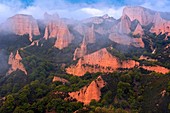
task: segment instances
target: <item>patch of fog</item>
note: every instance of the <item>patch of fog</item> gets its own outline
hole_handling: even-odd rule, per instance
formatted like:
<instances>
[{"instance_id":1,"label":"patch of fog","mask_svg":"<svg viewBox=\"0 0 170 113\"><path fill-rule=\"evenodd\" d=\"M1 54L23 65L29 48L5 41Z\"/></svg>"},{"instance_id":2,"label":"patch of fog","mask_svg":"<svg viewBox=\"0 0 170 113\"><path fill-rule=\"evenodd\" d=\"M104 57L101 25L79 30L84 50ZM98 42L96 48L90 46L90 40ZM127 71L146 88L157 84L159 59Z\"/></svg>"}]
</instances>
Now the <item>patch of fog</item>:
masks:
<instances>
[{"instance_id":1,"label":"patch of fog","mask_svg":"<svg viewBox=\"0 0 170 113\"><path fill-rule=\"evenodd\" d=\"M5 50L1 49L0 50L0 76L6 73L9 67L8 62L8 56Z\"/></svg>"}]
</instances>

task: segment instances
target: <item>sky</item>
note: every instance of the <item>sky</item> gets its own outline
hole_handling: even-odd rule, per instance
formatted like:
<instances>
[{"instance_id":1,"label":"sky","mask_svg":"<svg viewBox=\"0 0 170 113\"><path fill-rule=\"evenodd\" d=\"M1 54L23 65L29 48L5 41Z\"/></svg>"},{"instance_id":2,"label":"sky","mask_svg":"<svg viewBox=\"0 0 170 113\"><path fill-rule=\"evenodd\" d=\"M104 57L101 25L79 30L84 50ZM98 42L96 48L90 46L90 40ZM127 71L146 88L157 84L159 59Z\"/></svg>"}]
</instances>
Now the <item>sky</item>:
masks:
<instances>
[{"instance_id":1,"label":"sky","mask_svg":"<svg viewBox=\"0 0 170 113\"><path fill-rule=\"evenodd\" d=\"M0 22L3 22L8 18L16 14L26 14L31 15L35 18L38 19L42 19L45 12L48 12L49 14L58 13L60 17L65 18L69 18L77 20L79 20L95 16L101 16L105 14L107 14L117 19L122 15L123 8L126 6L141 6L155 10L160 11L166 12L170 12L170 0L0 0Z\"/></svg>"}]
</instances>

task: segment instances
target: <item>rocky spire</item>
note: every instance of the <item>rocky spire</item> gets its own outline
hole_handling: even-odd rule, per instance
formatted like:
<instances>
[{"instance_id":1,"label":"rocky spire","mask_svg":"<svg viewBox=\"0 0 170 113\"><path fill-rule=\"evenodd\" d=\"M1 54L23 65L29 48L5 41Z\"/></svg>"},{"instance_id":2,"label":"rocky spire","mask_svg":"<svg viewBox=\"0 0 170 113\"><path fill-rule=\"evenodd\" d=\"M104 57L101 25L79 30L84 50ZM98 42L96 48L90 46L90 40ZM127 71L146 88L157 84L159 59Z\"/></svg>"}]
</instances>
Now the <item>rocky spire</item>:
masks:
<instances>
[{"instance_id":1,"label":"rocky spire","mask_svg":"<svg viewBox=\"0 0 170 113\"><path fill-rule=\"evenodd\" d=\"M92 81L89 85L84 87L78 91L69 93L70 97L75 98L77 101L82 102L85 104L88 104L92 101L90 100L94 100L99 101L101 97L101 88L103 88L106 84L106 83L100 75L96 80Z\"/></svg>"},{"instance_id":2,"label":"rocky spire","mask_svg":"<svg viewBox=\"0 0 170 113\"><path fill-rule=\"evenodd\" d=\"M118 25L118 32L124 34L129 34L131 32L130 27L131 27L131 23L130 19L127 15L123 15L121 18L120 23Z\"/></svg>"},{"instance_id":3,"label":"rocky spire","mask_svg":"<svg viewBox=\"0 0 170 113\"><path fill-rule=\"evenodd\" d=\"M27 72L24 66L21 61L22 59L22 58L19 53L17 50L15 57L13 53L11 53L9 57L8 64L11 65L10 69L8 70L7 75L8 75L17 70L21 70L22 71L27 75Z\"/></svg>"},{"instance_id":4,"label":"rocky spire","mask_svg":"<svg viewBox=\"0 0 170 113\"><path fill-rule=\"evenodd\" d=\"M74 38L72 34L70 32L67 25L63 22L64 21L60 19L58 15L50 15L46 13L45 15L45 19L47 23L46 24L45 32L44 37L45 39L52 38L56 38L56 43L55 41L54 47L59 48L57 49L62 49L66 47L71 43Z\"/></svg>"},{"instance_id":5,"label":"rocky spire","mask_svg":"<svg viewBox=\"0 0 170 113\"><path fill-rule=\"evenodd\" d=\"M77 60L75 59L80 58L84 56L87 52L87 45L85 39L85 35L81 44L80 48L76 48L76 51L75 49L73 60Z\"/></svg>"}]
</instances>

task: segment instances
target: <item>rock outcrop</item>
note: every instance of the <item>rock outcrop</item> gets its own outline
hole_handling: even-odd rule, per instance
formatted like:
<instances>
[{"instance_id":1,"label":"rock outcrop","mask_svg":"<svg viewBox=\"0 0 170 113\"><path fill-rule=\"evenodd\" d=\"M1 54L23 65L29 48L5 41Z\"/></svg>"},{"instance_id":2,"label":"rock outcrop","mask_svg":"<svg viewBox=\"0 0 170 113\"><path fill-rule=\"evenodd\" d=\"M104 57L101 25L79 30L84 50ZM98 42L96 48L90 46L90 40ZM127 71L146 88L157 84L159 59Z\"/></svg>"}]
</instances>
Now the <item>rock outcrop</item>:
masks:
<instances>
[{"instance_id":1,"label":"rock outcrop","mask_svg":"<svg viewBox=\"0 0 170 113\"><path fill-rule=\"evenodd\" d=\"M11 53L9 57L8 64L11 65L10 69L8 70L7 75L8 75L17 70L17 69L23 71L27 76L27 72L24 66L21 61L22 59L22 58L19 53L17 50L15 57L13 53Z\"/></svg>"},{"instance_id":2,"label":"rock outcrop","mask_svg":"<svg viewBox=\"0 0 170 113\"><path fill-rule=\"evenodd\" d=\"M151 23L152 23L155 13L154 11L147 9L143 7L137 6L138 7L130 6L129 7L125 7L123 11L123 15L127 15L130 19L132 21L136 19L137 20L138 20L141 25L147 25Z\"/></svg>"},{"instance_id":3,"label":"rock outcrop","mask_svg":"<svg viewBox=\"0 0 170 113\"><path fill-rule=\"evenodd\" d=\"M65 79L60 77L54 76L52 82L62 82L64 84L69 83L69 81Z\"/></svg>"},{"instance_id":4,"label":"rock outcrop","mask_svg":"<svg viewBox=\"0 0 170 113\"><path fill-rule=\"evenodd\" d=\"M156 13L153 21L153 25L150 31L157 34L157 35L161 33L163 33L161 34L167 33L169 37L170 35L170 19L169 21L164 19L160 16L160 13Z\"/></svg>"},{"instance_id":5,"label":"rock outcrop","mask_svg":"<svg viewBox=\"0 0 170 113\"><path fill-rule=\"evenodd\" d=\"M80 48L76 48L76 51L75 49L73 60L77 60L75 59L80 58L84 56L85 54L86 56L87 50L87 45L85 39L85 38L84 36L83 42L81 44Z\"/></svg>"},{"instance_id":6,"label":"rock outcrop","mask_svg":"<svg viewBox=\"0 0 170 113\"><path fill-rule=\"evenodd\" d=\"M121 18L121 19L118 25L118 32L122 34L128 34L132 31L130 29L131 25L131 21L130 18L126 15L123 15Z\"/></svg>"},{"instance_id":7,"label":"rock outcrop","mask_svg":"<svg viewBox=\"0 0 170 113\"><path fill-rule=\"evenodd\" d=\"M80 58L77 64L75 65L73 65L66 69L66 71L68 74L72 74L78 76L82 76L87 72L93 73L100 72L112 72L118 69L119 68L132 68L139 65L139 63L132 60L130 60L122 61L115 57L110 54L106 49L106 48L99 50L91 54L83 56L85 57Z\"/></svg>"},{"instance_id":8,"label":"rock outcrop","mask_svg":"<svg viewBox=\"0 0 170 113\"><path fill-rule=\"evenodd\" d=\"M160 73L165 74L169 72L170 72L170 70L164 67L160 66L156 65L158 66L141 66L142 68L148 70L149 71L153 71L157 73Z\"/></svg>"},{"instance_id":9,"label":"rock outcrop","mask_svg":"<svg viewBox=\"0 0 170 113\"><path fill-rule=\"evenodd\" d=\"M40 35L40 33L38 25L36 20L30 15L28 15L18 14L10 18L4 23L3 22L2 28L7 29L3 31L6 31L7 30L18 35L22 35L29 34L29 38L30 36L29 40L32 41L33 34L34 35Z\"/></svg>"},{"instance_id":10,"label":"rock outcrop","mask_svg":"<svg viewBox=\"0 0 170 113\"><path fill-rule=\"evenodd\" d=\"M124 8L123 13L123 15L127 15L130 19L131 21L138 20L140 24L146 26L150 24L153 24L150 30L152 33L156 33L157 35L161 33L163 33L161 34L167 33L169 37L170 35L170 13L166 13L153 11L149 9L143 8L145 7L141 7L137 6L139 7L128 7ZM139 29L141 29L140 27Z\"/></svg>"},{"instance_id":11,"label":"rock outcrop","mask_svg":"<svg viewBox=\"0 0 170 113\"><path fill-rule=\"evenodd\" d=\"M74 38L72 34L70 32L67 25L57 16L55 15L51 15L45 14L45 21L47 22L46 25L44 37L45 39L52 38L56 38L56 43L55 41L54 47L59 48L57 49L62 49L66 47L71 43Z\"/></svg>"},{"instance_id":12,"label":"rock outcrop","mask_svg":"<svg viewBox=\"0 0 170 113\"><path fill-rule=\"evenodd\" d=\"M119 44L126 45L132 45L136 47L140 47L143 48L144 47L144 43L142 39L143 38L132 38L125 34L115 33L111 33L109 36L109 38L110 40Z\"/></svg>"},{"instance_id":13,"label":"rock outcrop","mask_svg":"<svg viewBox=\"0 0 170 113\"><path fill-rule=\"evenodd\" d=\"M92 81L89 85L84 87L78 91L69 93L69 94L71 97L76 99L77 101L82 102L87 105L88 104L92 101L90 100L94 100L99 101L101 97L101 90L100 92L101 88L103 88L106 84L106 83L102 78L100 75L96 80Z\"/></svg>"}]
</instances>

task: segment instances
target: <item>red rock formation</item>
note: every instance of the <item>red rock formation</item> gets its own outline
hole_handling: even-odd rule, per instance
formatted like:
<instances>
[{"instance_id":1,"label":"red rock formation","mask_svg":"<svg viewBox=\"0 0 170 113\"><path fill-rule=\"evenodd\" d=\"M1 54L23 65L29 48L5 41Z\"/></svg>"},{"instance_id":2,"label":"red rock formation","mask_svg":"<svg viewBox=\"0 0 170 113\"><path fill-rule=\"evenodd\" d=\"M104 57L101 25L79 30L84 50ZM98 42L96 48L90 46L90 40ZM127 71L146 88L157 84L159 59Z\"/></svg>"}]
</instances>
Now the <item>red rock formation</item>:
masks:
<instances>
[{"instance_id":1,"label":"red rock formation","mask_svg":"<svg viewBox=\"0 0 170 113\"><path fill-rule=\"evenodd\" d=\"M92 81L89 85L84 87L78 91L69 93L69 94L71 97L76 99L77 101L82 102L85 104L88 104L92 101L90 100L94 100L99 101L101 97L101 90L100 92L101 88L103 88L106 84L107 83L103 80L101 76L99 76L96 80Z\"/></svg>"},{"instance_id":2,"label":"red rock formation","mask_svg":"<svg viewBox=\"0 0 170 113\"><path fill-rule=\"evenodd\" d=\"M74 51L74 56L73 60L77 60L75 59L80 58L84 56L85 54L86 56L87 50L87 45L85 41L85 36L83 40L83 41L80 47L81 48L76 48L75 53Z\"/></svg>"},{"instance_id":3,"label":"red rock formation","mask_svg":"<svg viewBox=\"0 0 170 113\"><path fill-rule=\"evenodd\" d=\"M170 20L166 17L170 14L168 12L167 14L165 13L153 11L142 7L125 7L123 11L123 15L127 15L130 19L131 21L135 20L135 19L139 21L140 24L145 26L150 24L153 23L153 25L150 31L153 33L156 33L157 35L161 33L164 34L164 33L168 33L168 36L170 36Z\"/></svg>"},{"instance_id":4,"label":"red rock formation","mask_svg":"<svg viewBox=\"0 0 170 113\"><path fill-rule=\"evenodd\" d=\"M56 81L61 82L64 84L69 82L68 81L68 80L65 79L60 77L54 76L53 80L51 81L54 82L58 82Z\"/></svg>"},{"instance_id":5,"label":"red rock formation","mask_svg":"<svg viewBox=\"0 0 170 113\"><path fill-rule=\"evenodd\" d=\"M47 21L45 31L44 37L45 39L52 38L56 38L56 41L54 46L57 48L62 49L66 47L71 43L74 38L72 34L70 32L67 25L57 16L55 15L51 15L45 14L45 18L46 20L44 21Z\"/></svg>"},{"instance_id":6,"label":"red rock formation","mask_svg":"<svg viewBox=\"0 0 170 113\"><path fill-rule=\"evenodd\" d=\"M151 23L152 23L154 16L154 12L150 10L139 6L135 7L131 6L133 7L125 7L123 11L123 15L127 15L130 19L132 21L136 19L140 22L141 25L147 25Z\"/></svg>"},{"instance_id":7,"label":"red rock formation","mask_svg":"<svg viewBox=\"0 0 170 113\"><path fill-rule=\"evenodd\" d=\"M10 69L8 70L7 75L8 75L17 70L17 69L23 71L27 76L27 72L24 66L21 62L22 58L17 50L15 57L12 52L9 57L8 64L11 65Z\"/></svg>"},{"instance_id":8,"label":"red rock formation","mask_svg":"<svg viewBox=\"0 0 170 113\"><path fill-rule=\"evenodd\" d=\"M123 15L121 18L120 23L118 25L118 32L122 34L125 34L123 33L128 34L132 31L130 29L131 25L131 21L130 19L127 15Z\"/></svg>"},{"instance_id":9,"label":"red rock formation","mask_svg":"<svg viewBox=\"0 0 170 113\"><path fill-rule=\"evenodd\" d=\"M166 73L170 72L170 70L164 67L163 67L156 65L158 66L141 66L142 68L147 70L150 71L154 71L158 73L166 74Z\"/></svg>"},{"instance_id":10,"label":"red rock formation","mask_svg":"<svg viewBox=\"0 0 170 113\"><path fill-rule=\"evenodd\" d=\"M77 64L75 65L73 65L66 69L66 72L70 74L72 74L78 76L82 76L87 72L93 73L98 72L112 72L118 69L119 68L132 68L136 66L137 65L139 65L140 64L132 60L122 61L121 61L117 58L111 55L106 49L105 47L104 49L102 49L91 54L87 55L83 56L85 57L80 58Z\"/></svg>"},{"instance_id":11,"label":"red rock formation","mask_svg":"<svg viewBox=\"0 0 170 113\"><path fill-rule=\"evenodd\" d=\"M160 13L156 13L153 21L153 25L150 31L157 34L157 35L161 33L164 34L164 33L168 33L169 37L170 35L170 21L168 21L164 19L160 16Z\"/></svg>"},{"instance_id":12,"label":"red rock formation","mask_svg":"<svg viewBox=\"0 0 170 113\"><path fill-rule=\"evenodd\" d=\"M31 42L32 40L33 35L40 35L39 29L38 25L36 21L33 17L29 15L18 14L10 18L3 24L3 28L4 28L11 31L12 32L18 35L22 35L29 34L30 40Z\"/></svg>"}]
</instances>

